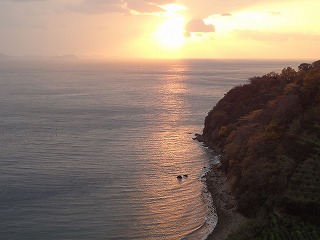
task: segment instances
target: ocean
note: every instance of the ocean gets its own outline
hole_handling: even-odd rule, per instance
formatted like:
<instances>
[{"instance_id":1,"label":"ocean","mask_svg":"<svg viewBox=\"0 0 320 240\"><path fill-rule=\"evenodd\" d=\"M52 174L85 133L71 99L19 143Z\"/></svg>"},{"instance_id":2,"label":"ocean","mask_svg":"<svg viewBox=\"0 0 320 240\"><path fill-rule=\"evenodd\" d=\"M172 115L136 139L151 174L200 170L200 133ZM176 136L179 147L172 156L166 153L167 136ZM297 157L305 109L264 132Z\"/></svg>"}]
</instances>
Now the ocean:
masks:
<instances>
[{"instance_id":1,"label":"ocean","mask_svg":"<svg viewBox=\"0 0 320 240\"><path fill-rule=\"evenodd\" d=\"M101 61L17 60L0 61L0 239L192 239L201 239L211 230L218 219L210 206L201 177L212 162L218 159L213 152L192 139L196 133L201 133L207 112L233 87L247 82L248 78L273 71L280 72L282 68L289 66L296 68L300 62L278 61L218 60L136 60ZM177 175L188 175L178 180Z\"/></svg>"}]
</instances>

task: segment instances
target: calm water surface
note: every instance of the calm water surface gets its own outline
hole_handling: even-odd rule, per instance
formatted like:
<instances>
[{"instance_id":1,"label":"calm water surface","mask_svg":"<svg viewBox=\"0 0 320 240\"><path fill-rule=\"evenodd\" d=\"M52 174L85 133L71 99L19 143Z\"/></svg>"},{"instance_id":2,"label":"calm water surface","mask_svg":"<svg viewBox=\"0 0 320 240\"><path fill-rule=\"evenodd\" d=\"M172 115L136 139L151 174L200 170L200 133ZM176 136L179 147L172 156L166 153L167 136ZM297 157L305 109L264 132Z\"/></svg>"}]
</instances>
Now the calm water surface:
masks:
<instances>
[{"instance_id":1,"label":"calm water surface","mask_svg":"<svg viewBox=\"0 0 320 240\"><path fill-rule=\"evenodd\" d=\"M201 132L206 114L228 90L234 86L245 83L249 77L279 70L287 66L297 67L298 63L289 62L193 60L147 61L140 60L128 62L106 62L0 61L0 239L201 239L211 226L206 223L210 209L205 202L201 174L214 158L213 154L192 139L193 135ZM179 182L176 175L189 174Z\"/></svg>"}]
</instances>

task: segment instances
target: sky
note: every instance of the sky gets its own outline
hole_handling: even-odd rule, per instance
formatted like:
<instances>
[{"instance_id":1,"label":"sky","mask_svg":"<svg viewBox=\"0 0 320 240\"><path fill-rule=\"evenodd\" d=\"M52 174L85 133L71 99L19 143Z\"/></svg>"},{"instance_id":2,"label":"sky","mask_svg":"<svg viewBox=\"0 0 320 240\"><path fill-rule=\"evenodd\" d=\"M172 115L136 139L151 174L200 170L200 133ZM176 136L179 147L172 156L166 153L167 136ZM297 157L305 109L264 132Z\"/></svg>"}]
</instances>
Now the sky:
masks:
<instances>
[{"instance_id":1,"label":"sky","mask_svg":"<svg viewBox=\"0 0 320 240\"><path fill-rule=\"evenodd\" d=\"M320 55L320 17L319 13L320 5L320 0L180 0L0 0L0 52L8 55L21 56L33 55L46 56L64 55L71 54L90 57L99 56L119 58L216 58L239 59L253 58L290 59L310 59L317 60Z\"/></svg>"}]
</instances>

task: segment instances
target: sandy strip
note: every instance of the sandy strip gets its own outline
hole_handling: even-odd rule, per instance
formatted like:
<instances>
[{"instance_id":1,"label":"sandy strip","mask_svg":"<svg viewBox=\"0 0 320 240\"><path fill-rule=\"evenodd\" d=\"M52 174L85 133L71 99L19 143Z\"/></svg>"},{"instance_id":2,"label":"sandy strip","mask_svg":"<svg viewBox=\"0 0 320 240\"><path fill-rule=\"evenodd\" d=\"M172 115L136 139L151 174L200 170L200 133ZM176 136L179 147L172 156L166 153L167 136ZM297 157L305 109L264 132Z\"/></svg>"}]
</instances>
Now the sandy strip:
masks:
<instances>
[{"instance_id":1,"label":"sandy strip","mask_svg":"<svg viewBox=\"0 0 320 240\"><path fill-rule=\"evenodd\" d=\"M215 206L218 217L218 222L213 232L208 236L207 240L221 240L226 239L227 236L241 225L246 222L247 219L236 211L237 210L236 201L234 197L231 193L229 188L225 174L220 170L219 165L214 165L211 170L206 176L206 182L208 191L212 194L213 205Z\"/></svg>"}]
</instances>

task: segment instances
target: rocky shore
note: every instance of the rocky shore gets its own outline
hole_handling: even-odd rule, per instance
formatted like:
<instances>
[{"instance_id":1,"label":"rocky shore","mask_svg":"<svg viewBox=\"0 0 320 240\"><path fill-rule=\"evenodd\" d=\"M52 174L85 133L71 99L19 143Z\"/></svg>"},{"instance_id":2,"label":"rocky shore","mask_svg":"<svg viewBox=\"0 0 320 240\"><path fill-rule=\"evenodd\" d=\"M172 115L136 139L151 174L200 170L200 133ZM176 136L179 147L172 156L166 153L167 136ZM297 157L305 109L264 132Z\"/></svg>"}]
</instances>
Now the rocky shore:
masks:
<instances>
[{"instance_id":1,"label":"rocky shore","mask_svg":"<svg viewBox=\"0 0 320 240\"><path fill-rule=\"evenodd\" d=\"M235 230L247 220L244 216L237 212L237 203L233 195L230 190L226 177L224 173L220 168L220 164L215 164L217 165L213 165L211 171L207 173L206 178L207 189L211 193L214 207L215 206L218 217L218 221L216 226L212 233L208 236L207 240L221 240L226 239L231 232Z\"/></svg>"}]
</instances>

